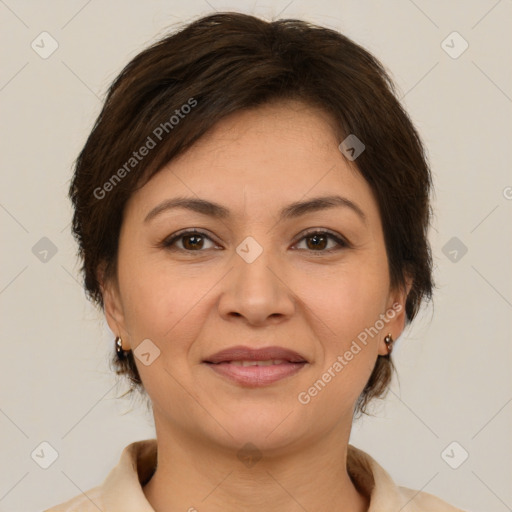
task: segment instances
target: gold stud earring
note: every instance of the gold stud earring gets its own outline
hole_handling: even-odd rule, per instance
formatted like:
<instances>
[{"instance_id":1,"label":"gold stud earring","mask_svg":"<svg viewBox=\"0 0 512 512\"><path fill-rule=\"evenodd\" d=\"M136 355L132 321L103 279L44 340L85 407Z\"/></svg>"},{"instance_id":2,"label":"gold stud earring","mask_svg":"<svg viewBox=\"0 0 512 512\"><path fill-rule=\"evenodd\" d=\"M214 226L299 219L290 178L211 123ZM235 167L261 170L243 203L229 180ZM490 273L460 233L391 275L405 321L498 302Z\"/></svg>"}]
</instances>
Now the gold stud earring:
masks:
<instances>
[{"instance_id":1,"label":"gold stud earring","mask_svg":"<svg viewBox=\"0 0 512 512\"><path fill-rule=\"evenodd\" d=\"M117 336L115 340L115 347L118 358L121 360L125 359L127 351L125 351L122 347L122 341L121 337Z\"/></svg>"},{"instance_id":2,"label":"gold stud earring","mask_svg":"<svg viewBox=\"0 0 512 512\"><path fill-rule=\"evenodd\" d=\"M391 333L389 333L385 336L384 341L388 349L388 353L389 355L392 351L393 347L393 339Z\"/></svg>"}]
</instances>

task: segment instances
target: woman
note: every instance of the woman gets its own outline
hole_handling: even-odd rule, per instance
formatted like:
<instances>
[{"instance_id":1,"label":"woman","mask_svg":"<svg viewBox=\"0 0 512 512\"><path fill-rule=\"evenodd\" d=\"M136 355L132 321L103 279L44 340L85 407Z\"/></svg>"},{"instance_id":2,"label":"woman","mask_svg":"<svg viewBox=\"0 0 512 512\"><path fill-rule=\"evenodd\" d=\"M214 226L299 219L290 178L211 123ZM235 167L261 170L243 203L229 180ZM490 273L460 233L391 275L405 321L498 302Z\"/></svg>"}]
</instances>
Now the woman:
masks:
<instances>
[{"instance_id":1,"label":"woman","mask_svg":"<svg viewBox=\"0 0 512 512\"><path fill-rule=\"evenodd\" d=\"M427 238L431 176L419 136L397 100L391 82L380 63L364 49L337 32L296 20L268 22L243 14L225 13L204 17L135 56L113 83L102 111L77 163L70 193L75 208L73 230L79 244L87 293L104 311L115 340L116 369L150 397L157 438L129 444L104 483L50 511L279 511L460 511L429 494L399 487L370 456L348 444L354 414L365 412L371 399L384 395L391 377L393 344L432 292L431 259Z\"/></svg>"}]
</instances>

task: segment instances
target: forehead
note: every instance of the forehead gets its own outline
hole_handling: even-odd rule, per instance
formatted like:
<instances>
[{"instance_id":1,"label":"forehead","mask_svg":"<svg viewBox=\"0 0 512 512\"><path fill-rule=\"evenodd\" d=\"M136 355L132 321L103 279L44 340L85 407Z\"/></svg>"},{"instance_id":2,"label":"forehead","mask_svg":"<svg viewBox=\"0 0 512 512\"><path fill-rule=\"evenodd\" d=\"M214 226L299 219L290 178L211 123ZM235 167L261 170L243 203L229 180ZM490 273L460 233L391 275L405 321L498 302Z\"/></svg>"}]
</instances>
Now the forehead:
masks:
<instances>
[{"instance_id":1,"label":"forehead","mask_svg":"<svg viewBox=\"0 0 512 512\"><path fill-rule=\"evenodd\" d=\"M211 200L234 208L239 213L251 207L251 214L268 214L269 209L312 197L339 194L353 201L365 204L367 209L377 211L371 189L354 164L345 159L338 148L341 141L333 119L323 111L297 101L287 101L268 104L255 108L237 112L221 120L186 152L170 162L154 175L130 200L142 211L158 202L179 196L197 197Z\"/></svg>"}]
</instances>

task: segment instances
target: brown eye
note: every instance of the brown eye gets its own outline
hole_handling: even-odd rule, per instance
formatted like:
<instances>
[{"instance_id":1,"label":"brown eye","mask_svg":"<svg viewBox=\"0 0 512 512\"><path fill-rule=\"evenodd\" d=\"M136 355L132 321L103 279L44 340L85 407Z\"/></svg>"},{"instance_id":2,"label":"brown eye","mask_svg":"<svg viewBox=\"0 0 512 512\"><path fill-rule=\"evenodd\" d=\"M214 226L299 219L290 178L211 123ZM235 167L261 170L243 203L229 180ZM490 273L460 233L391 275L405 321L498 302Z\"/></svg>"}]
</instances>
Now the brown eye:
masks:
<instances>
[{"instance_id":1,"label":"brown eye","mask_svg":"<svg viewBox=\"0 0 512 512\"><path fill-rule=\"evenodd\" d=\"M204 239L202 235L195 234L193 235L186 235L181 237L182 241L183 239L183 244L184 248L188 250L201 249L203 245L204 241Z\"/></svg>"},{"instance_id":2,"label":"brown eye","mask_svg":"<svg viewBox=\"0 0 512 512\"><path fill-rule=\"evenodd\" d=\"M311 242L307 244L309 249L313 250L318 249L324 249L327 245L329 236L328 238L327 236L320 234L316 234L311 236L306 237L306 240L308 240Z\"/></svg>"},{"instance_id":3,"label":"brown eye","mask_svg":"<svg viewBox=\"0 0 512 512\"><path fill-rule=\"evenodd\" d=\"M339 237L329 232L325 231L317 231L308 233L300 240L306 240L306 250L314 252L330 252L339 249L348 247L349 245L346 241ZM327 249L328 244L330 239L335 242L335 246Z\"/></svg>"},{"instance_id":4,"label":"brown eye","mask_svg":"<svg viewBox=\"0 0 512 512\"><path fill-rule=\"evenodd\" d=\"M211 238L202 232L194 230L190 230L177 233L162 242L161 246L171 250L177 250L187 252L202 252L207 249L212 249L215 244ZM340 237L328 231L313 231L305 235L300 241L306 240L306 246L305 250L321 253L334 251L349 247L349 243ZM334 246L329 247L329 241L334 241ZM212 246L204 246L208 241Z\"/></svg>"},{"instance_id":5,"label":"brown eye","mask_svg":"<svg viewBox=\"0 0 512 512\"><path fill-rule=\"evenodd\" d=\"M175 249L190 252L201 252L205 247L205 242L207 241L214 242L207 235L201 232L192 230L176 234L162 242L162 246L171 250ZM212 247L206 247L207 249Z\"/></svg>"}]
</instances>

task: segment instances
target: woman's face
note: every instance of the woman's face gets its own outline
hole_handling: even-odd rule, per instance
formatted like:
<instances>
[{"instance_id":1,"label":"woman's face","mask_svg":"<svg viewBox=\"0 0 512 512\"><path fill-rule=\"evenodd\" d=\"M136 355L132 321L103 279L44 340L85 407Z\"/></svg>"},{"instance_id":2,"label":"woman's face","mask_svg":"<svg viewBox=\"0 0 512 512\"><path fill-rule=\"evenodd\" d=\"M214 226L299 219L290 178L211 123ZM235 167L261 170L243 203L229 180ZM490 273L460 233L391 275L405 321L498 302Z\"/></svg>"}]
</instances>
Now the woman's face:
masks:
<instances>
[{"instance_id":1,"label":"woman's face","mask_svg":"<svg viewBox=\"0 0 512 512\"><path fill-rule=\"evenodd\" d=\"M342 155L329 120L323 113L296 102L284 102L234 114L220 122L188 152L166 166L129 199L120 235L117 279L103 284L107 319L113 332L122 337L124 348L135 350L135 359L144 386L152 402L157 429L182 433L227 447L240 447L250 442L260 449L296 447L333 433L346 435L351 424L354 405L371 373L378 354L387 354L384 338L390 332L396 340L404 326L404 294L390 289L387 258L378 207L368 184ZM298 353L306 363L283 362L274 368L227 362L216 365L207 362L216 352L237 346L253 349L279 347ZM214 215L218 207L202 207L200 211L182 207L171 208L169 202L179 197L215 203L225 215ZM316 198L341 197L329 207L296 206Z\"/></svg>"}]
</instances>

